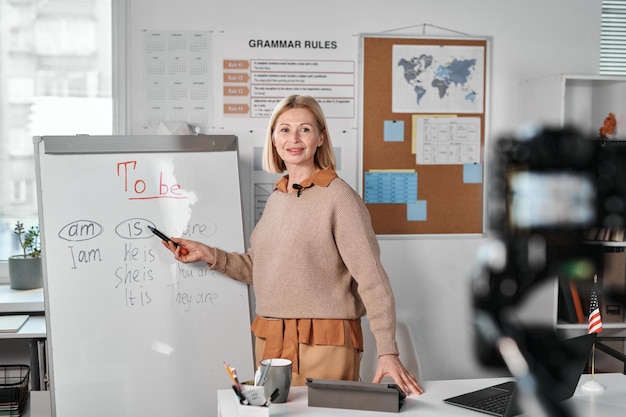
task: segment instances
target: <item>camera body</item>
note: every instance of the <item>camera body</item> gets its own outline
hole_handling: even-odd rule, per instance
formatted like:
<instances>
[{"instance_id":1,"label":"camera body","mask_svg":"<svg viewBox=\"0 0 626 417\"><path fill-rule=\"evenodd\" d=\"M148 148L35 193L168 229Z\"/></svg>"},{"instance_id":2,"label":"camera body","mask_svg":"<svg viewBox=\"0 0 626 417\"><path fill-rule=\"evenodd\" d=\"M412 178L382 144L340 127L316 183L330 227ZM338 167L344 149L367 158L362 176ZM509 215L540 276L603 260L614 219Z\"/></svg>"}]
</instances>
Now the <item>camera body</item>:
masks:
<instances>
[{"instance_id":1,"label":"camera body","mask_svg":"<svg viewBox=\"0 0 626 417\"><path fill-rule=\"evenodd\" d=\"M626 222L626 142L615 140L605 140L583 135L576 130L543 128L522 136L501 139L495 143L489 156L487 199L490 241L484 248L479 267L472 276L477 352L480 361L486 365L504 365L495 348L498 337L511 336L523 344L528 331L512 319L510 312L540 283L550 277L584 280L592 280L600 264L603 252L600 246L590 244L587 238L590 231L597 228L624 229Z\"/></svg>"},{"instance_id":2,"label":"camera body","mask_svg":"<svg viewBox=\"0 0 626 417\"><path fill-rule=\"evenodd\" d=\"M624 228L626 209L626 142L617 140L606 140L585 136L572 129L544 129L533 131L530 135L513 138L504 138L496 142L491 153L489 198L490 204L490 229L499 235L512 237L536 233L554 237L574 237L594 226L613 228Z\"/></svg>"}]
</instances>

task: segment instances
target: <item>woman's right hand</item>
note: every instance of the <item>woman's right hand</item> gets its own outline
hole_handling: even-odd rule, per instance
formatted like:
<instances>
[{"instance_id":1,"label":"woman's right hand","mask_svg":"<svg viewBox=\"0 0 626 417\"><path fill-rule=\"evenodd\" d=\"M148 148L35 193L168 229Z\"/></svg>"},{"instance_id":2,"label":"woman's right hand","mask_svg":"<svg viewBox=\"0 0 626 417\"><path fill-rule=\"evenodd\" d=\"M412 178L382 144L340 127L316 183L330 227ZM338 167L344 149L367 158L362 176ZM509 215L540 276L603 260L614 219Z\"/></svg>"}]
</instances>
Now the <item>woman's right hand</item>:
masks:
<instances>
[{"instance_id":1,"label":"woman's right hand","mask_svg":"<svg viewBox=\"0 0 626 417\"><path fill-rule=\"evenodd\" d=\"M210 265L215 264L215 256L213 248L199 242L180 238L170 238L170 241L162 241L163 245L173 253L175 257L175 259L183 263L189 263L203 261ZM181 248L186 249L187 254L182 254L186 251L181 251Z\"/></svg>"}]
</instances>

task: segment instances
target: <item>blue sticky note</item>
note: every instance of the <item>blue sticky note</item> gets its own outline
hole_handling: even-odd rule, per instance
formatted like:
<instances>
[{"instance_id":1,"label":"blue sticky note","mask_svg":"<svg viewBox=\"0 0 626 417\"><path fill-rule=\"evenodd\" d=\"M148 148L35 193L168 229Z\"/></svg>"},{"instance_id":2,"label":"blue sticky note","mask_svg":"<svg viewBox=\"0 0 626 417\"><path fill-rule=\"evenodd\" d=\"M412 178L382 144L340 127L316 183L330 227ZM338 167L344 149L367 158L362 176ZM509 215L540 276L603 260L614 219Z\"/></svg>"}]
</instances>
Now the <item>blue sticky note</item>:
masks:
<instances>
[{"instance_id":1,"label":"blue sticky note","mask_svg":"<svg viewBox=\"0 0 626 417\"><path fill-rule=\"evenodd\" d=\"M483 173L482 164L472 163L464 164L463 169L463 183L482 183L483 179Z\"/></svg>"},{"instance_id":2,"label":"blue sticky note","mask_svg":"<svg viewBox=\"0 0 626 417\"><path fill-rule=\"evenodd\" d=\"M407 221L427 221L427 200L419 200L414 203L407 204Z\"/></svg>"},{"instance_id":3,"label":"blue sticky note","mask_svg":"<svg viewBox=\"0 0 626 417\"><path fill-rule=\"evenodd\" d=\"M404 121L386 120L384 123L384 142L404 142Z\"/></svg>"}]
</instances>

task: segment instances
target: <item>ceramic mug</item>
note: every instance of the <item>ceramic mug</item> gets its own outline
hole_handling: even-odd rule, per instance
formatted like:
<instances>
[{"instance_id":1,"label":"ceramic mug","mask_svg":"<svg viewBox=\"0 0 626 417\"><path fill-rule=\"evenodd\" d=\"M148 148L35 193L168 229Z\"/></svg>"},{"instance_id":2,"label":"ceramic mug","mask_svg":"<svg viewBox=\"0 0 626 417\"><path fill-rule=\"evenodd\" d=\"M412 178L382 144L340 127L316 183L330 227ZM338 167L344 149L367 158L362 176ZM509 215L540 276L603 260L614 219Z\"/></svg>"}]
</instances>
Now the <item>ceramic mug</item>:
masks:
<instances>
[{"instance_id":1,"label":"ceramic mug","mask_svg":"<svg viewBox=\"0 0 626 417\"><path fill-rule=\"evenodd\" d=\"M266 397L270 397L276 388L279 390L278 397L273 400L273 403L283 403L287 401L291 383L292 375L292 361L287 359L279 358L274 358L272 359L266 359L260 362L260 374L262 375L268 366L270 366L265 379L264 388Z\"/></svg>"}]
</instances>

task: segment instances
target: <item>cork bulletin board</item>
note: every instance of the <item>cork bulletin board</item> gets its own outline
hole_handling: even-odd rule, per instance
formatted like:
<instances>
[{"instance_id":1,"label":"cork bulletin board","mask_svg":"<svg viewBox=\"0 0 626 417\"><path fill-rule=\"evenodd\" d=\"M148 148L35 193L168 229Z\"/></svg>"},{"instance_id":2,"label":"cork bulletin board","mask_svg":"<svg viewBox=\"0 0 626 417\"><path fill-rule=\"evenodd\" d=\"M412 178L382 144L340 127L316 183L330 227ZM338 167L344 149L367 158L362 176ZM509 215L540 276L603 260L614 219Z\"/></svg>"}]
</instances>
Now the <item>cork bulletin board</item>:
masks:
<instances>
[{"instance_id":1,"label":"cork bulletin board","mask_svg":"<svg viewBox=\"0 0 626 417\"><path fill-rule=\"evenodd\" d=\"M484 154L488 85L488 38L462 38L396 37L361 35L362 76L361 80L362 102L360 131L362 147L362 173L363 196L370 213L376 235L484 234Z\"/></svg>"}]
</instances>

